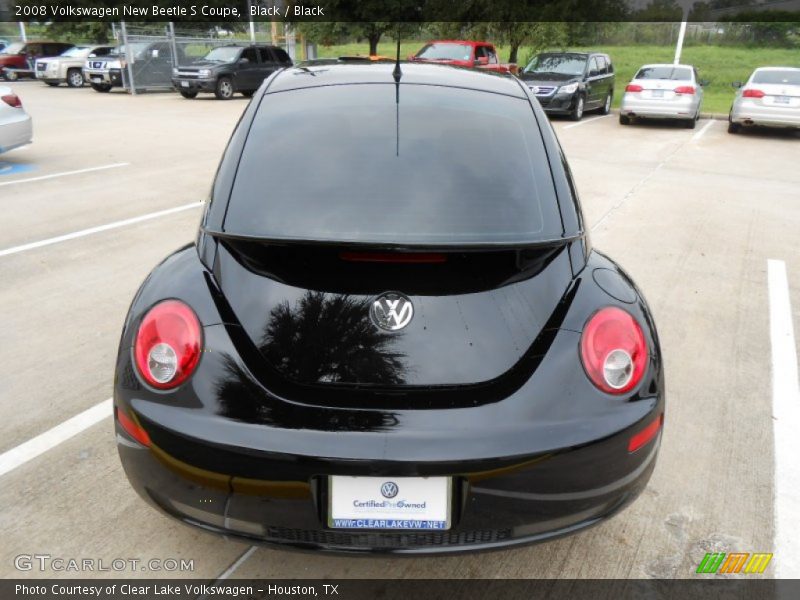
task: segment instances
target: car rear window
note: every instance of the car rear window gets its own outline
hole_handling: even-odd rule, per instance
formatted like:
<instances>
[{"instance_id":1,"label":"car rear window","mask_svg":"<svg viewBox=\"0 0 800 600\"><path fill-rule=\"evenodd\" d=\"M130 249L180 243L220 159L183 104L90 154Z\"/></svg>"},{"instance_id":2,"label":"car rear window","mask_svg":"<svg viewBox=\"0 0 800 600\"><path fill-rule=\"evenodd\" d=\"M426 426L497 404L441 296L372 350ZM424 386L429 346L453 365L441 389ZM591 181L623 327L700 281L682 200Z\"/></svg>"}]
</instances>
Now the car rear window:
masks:
<instances>
[{"instance_id":1,"label":"car rear window","mask_svg":"<svg viewBox=\"0 0 800 600\"><path fill-rule=\"evenodd\" d=\"M227 233L276 239L439 244L534 241L562 236L560 215L542 139L529 100L491 93L435 86L399 85L399 104L394 83L318 87L265 95L248 134L232 189L224 225Z\"/></svg>"},{"instance_id":2,"label":"car rear window","mask_svg":"<svg viewBox=\"0 0 800 600\"><path fill-rule=\"evenodd\" d=\"M800 85L800 70L766 70L764 71L757 71L753 76L752 83L768 84L779 84Z\"/></svg>"},{"instance_id":3,"label":"car rear window","mask_svg":"<svg viewBox=\"0 0 800 600\"><path fill-rule=\"evenodd\" d=\"M667 65L665 66L658 66L644 67L639 70L634 79L648 79L671 80L691 80L692 76L692 71L688 68L675 67Z\"/></svg>"}]
</instances>

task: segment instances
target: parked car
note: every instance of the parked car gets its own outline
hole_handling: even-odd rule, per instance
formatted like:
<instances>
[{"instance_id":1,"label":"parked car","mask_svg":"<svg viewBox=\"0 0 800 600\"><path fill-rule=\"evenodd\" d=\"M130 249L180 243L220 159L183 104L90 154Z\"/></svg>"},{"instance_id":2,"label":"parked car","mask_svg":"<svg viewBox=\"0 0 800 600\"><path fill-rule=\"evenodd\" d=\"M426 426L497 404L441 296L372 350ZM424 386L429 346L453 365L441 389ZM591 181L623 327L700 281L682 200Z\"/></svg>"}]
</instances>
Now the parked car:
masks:
<instances>
[{"instance_id":1,"label":"parked car","mask_svg":"<svg viewBox=\"0 0 800 600\"><path fill-rule=\"evenodd\" d=\"M707 82L699 78L696 68L690 65L676 64L650 64L641 67L627 86L621 103L619 119L620 124L627 125L635 118L680 120L689 128L695 127L702 108L703 95L703 87Z\"/></svg>"},{"instance_id":2,"label":"parked car","mask_svg":"<svg viewBox=\"0 0 800 600\"><path fill-rule=\"evenodd\" d=\"M90 57L102 57L107 56L116 50L113 46L95 45L83 45L72 47L56 57L37 59L35 63L36 78L53 87L66 83L70 87L82 87L85 82L83 70L86 59Z\"/></svg>"},{"instance_id":3,"label":"parked car","mask_svg":"<svg viewBox=\"0 0 800 600\"><path fill-rule=\"evenodd\" d=\"M552 127L528 88L514 77L423 64L378 62L283 69L264 82L242 115L222 158L196 241L172 253L149 274L134 297L120 338L113 392L117 448L129 482L145 501L177 520L228 536L308 550L420 554L495 549L550 539L594 525L633 501L644 489L656 463L665 408L663 364L654 320L638 288L617 264L591 247L570 172Z\"/></svg>"},{"instance_id":4,"label":"parked car","mask_svg":"<svg viewBox=\"0 0 800 600\"><path fill-rule=\"evenodd\" d=\"M613 100L615 80L614 67L609 55L601 53L561 52L548 52L537 55L518 75L533 92L547 114L567 115L573 120L580 120L586 111L597 110L602 114L609 114Z\"/></svg>"},{"instance_id":5,"label":"parked car","mask_svg":"<svg viewBox=\"0 0 800 600\"><path fill-rule=\"evenodd\" d=\"M31 41L27 42L17 42L9 45L0 52L0 75L7 80L13 81L21 77L35 77L34 64L36 59L48 56L57 56L74 45L68 43L45 41Z\"/></svg>"},{"instance_id":6,"label":"parked car","mask_svg":"<svg viewBox=\"0 0 800 600\"><path fill-rule=\"evenodd\" d=\"M172 80L174 87L185 98L195 98L199 92L214 93L218 99L230 99L237 91L249 98L258 88L264 79L279 69L292 66L291 58L284 50L276 46L256 45L244 46L231 45L213 48L201 61L190 66L180 66L173 69Z\"/></svg>"},{"instance_id":7,"label":"parked car","mask_svg":"<svg viewBox=\"0 0 800 600\"><path fill-rule=\"evenodd\" d=\"M171 44L165 41L135 42L130 44L131 67L134 72L135 85L137 89L167 89L172 87L171 76L173 66L185 59L180 46L177 47L177 60L173 60ZM84 77L95 91L107 92L116 87L130 87L127 69L128 52L123 44L107 55L87 58L83 69Z\"/></svg>"},{"instance_id":8,"label":"parked car","mask_svg":"<svg viewBox=\"0 0 800 600\"><path fill-rule=\"evenodd\" d=\"M737 133L742 126L761 126L800 129L800 68L786 67L763 67L755 70L745 84L738 82L733 84L738 90L729 114L728 133Z\"/></svg>"},{"instance_id":9,"label":"parked car","mask_svg":"<svg viewBox=\"0 0 800 600\"><path fill-rule=\"evenodd\" d=\"M490 43L466 40L435 40L427 43L414 55L408 57L409 61L442 64L504 73L509 72L516 72L517 68L516 64L500 62L494 45Z\"/></svg>"},{"instance_id":10,"label":"parked car","mask_svg":"<svg viewBox=\"0 0 800 600\"><path fill-rule=\"evenodd\" d=\"M13 90L6 86L0 86L0 153L6 152L15 148L31 143L32 139L32 119L24 109L21 100Z\"/></svg>"}]
</instances>

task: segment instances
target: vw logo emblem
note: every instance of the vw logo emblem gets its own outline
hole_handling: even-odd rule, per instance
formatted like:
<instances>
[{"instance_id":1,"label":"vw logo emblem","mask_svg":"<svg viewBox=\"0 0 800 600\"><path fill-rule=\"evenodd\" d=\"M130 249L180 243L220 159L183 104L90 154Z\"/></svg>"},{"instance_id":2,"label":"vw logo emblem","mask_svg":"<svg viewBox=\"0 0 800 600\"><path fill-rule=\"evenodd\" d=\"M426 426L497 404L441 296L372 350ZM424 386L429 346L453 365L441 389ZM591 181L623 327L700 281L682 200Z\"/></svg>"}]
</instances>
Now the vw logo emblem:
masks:
<instances>
[{"instance_id":1,"label":"vw logo emblem","mask_svg":"<svg viewBox=\"0 0 800 600\"><path fill-rule=\"evenodd\" d=\"M399 493L399 489L397 484L391 481L387 481L381 485L380 491L383 496L388 499L394 498Z\"/></svg>"},{"instance_id":2,"label":"vw logo emblem","mask_svg":"<svg viewBox=\"0 0 800 600\"><path fill-rule=\"evenodd\" d=\"M538 94L539 92L539 87L537 86L533 86L530 88L533 94Z\"/></svg>"},{"instance_id":3,"label":"vw logo emblem","mask_svg":"<svg viewBox=\"0 0 800 600\"><path fill-rule=\"evenodd\" d=\"M410 299L400 293L388 292L379 296L374 300L370 309L370 317L373 324L377 327L384 330L393 332L405 328L410 322L413 316L413 306Z\"/></svg>"}]
</instances>

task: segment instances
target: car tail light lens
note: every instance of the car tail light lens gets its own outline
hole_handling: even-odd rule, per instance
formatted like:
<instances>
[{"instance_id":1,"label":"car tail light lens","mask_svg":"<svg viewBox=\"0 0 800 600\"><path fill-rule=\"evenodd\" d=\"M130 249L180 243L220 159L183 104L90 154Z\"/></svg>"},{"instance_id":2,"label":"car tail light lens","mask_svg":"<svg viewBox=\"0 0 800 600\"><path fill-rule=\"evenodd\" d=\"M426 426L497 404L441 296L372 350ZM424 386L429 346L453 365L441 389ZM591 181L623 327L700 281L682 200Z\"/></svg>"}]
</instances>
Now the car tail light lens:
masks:
<instances>
[{"instance_id":1,"label":"car tail light lens","mask_svg":"<svg viewBox=\"0 0 800 600\"><path fill-rule=\"evenodd\" d=\"M591 381L602 391L612 394L620 394L630 391L640 382L646 368L648 352L643 332L636 320L627 312L617 307L606 307L594 314L585 326L581 339L581 357L584 368Z\"/></svg>"},{"instance_id":2,"label":"car tail light lens","mask_svg":"<svg viewBox=\"0 0 800 600\"><path fill-rule=\"evenodd\" d=\"M184 303L176 300L168 300L155 305L144 317L139 327L135 341L134 354L136 365L140 374L148 384L158 389L171 389L181 384L191 375L199 361L202 337L199 321L190 307Z\"/></svg>"},{"instance_id":3,"label":"car tail light lens","mask_svg":"<svg viewBox=\"0 0 800 600\"><path fill-rule=\"evenodd\" d=\"M766 94L762 91L758 89L754 89L745 89L743 92L743 97L754 98L763 98Z\"/></svg>"},{"instance_id":4,"label":"car tail light lens","mask_svg":"<svg viewBox=\"0 0 800 600\"><path fill-rule=\"evenodd\" d=\"M695 94L695 88L692 86L679 86L674 89L675 94L684 94L691 95Z\"/></svg>"},{"instance_id":5,"label":"car tail light lens","mask_svg":"<svg viewBox=\"0 0 800 600\"><path fill-rule=\"evenodd\" d=\"M633 84L628 84L625 89L626 92L639 92L643 91L643 87L641 85Z\"/></svg>"},{"instance_id":6,"label":"car tail light lens","mask_svg":"<svg viewBox=\"0 0 800 600\"><path fill-rule=\"evenodd\" d=\"M628 445L628 452L634 452L644 446L656 437L663 424L664 416L662 412L658 417L630 439Z\"/></svg>"},{"instance_id":7,"label":"car tail light lens","mask_svg":"<svg viewBox=\"0 0 800 600\"><path fill-rule=\"evenodd\" d=\"M20 99L17 95L12 93L12 94L3 95L2 100L8 105L15 108L22 108L22 104Z\"/></svg>"}]
</instances>

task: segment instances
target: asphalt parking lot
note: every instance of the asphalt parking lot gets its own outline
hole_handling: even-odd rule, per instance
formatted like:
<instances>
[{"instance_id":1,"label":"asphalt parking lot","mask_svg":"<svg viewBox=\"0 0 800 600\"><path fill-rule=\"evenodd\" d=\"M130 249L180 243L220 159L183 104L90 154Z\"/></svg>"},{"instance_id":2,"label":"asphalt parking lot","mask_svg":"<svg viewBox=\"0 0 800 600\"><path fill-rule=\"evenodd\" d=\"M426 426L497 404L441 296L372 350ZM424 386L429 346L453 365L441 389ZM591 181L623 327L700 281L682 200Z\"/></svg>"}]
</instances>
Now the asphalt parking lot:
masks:
<instances>
[{"instance_id":1,"label":"asphalt parking lot","mask_svg":"<svg viewBox=\"0 0 800 600\"><path fill-rule=\"evenodd\" d=\"M648 299L658 324L666 365L667 417L659 462L646 492L630 508L604 524L570 537L518 550L454 557L402 559L311 556L227 541L177 523L151 510L130 488L118 460L109 403L99 407L107 416L0 477L0 577L87 576L77 572L17 571L14 558L21 554L100 559L193 559L194 572L107 571L88 576L250 577L533 578L692 577L706 551L776 553L765 575L798 573L798 544L788 538L786 524L800 530L797 474L787 479L782 465L796 461L798 444L784 432L797 425L797 360L784 350L800 327L800 134L758 131L729 136L724 122L702 120L695 130L661 124L621 127L613 117L586 116L582 122L553 122L575 175L594 247L612 256L632 275ZM187 101L176 94L130 95L48 87L36 82L17 82L13 86L34 120L34 145L0 156L0 454L8 452L110 398L117 345L126 310L143 278L167 253L192 240L221 153L247 99L218 102L209 96Z\"/></svg>"}]
</instances>

